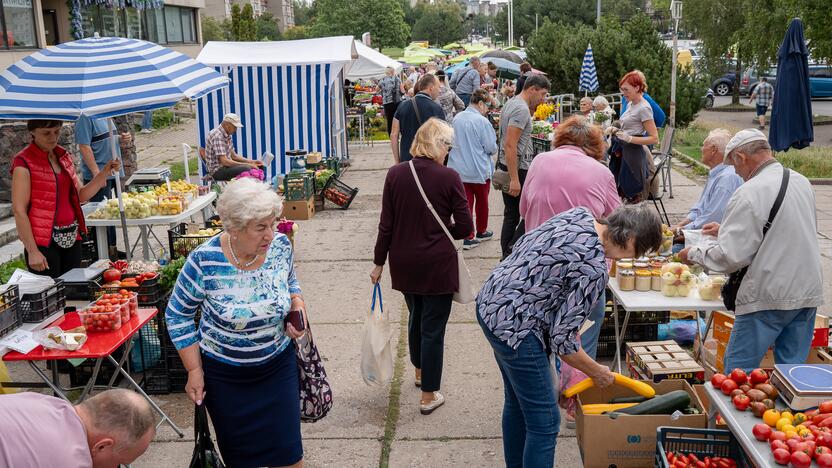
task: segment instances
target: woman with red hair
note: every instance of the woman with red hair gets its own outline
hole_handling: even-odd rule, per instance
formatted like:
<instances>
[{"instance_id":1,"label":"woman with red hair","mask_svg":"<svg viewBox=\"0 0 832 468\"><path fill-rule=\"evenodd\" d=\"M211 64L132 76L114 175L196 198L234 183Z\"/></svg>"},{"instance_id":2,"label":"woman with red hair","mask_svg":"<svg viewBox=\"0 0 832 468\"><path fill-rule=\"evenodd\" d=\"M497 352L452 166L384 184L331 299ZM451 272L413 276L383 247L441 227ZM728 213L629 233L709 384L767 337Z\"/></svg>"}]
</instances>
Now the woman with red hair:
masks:
<instances>
[{"instance_id":1,"label":"woman with red hair","mask_svg":"<svg viewBox=\"0 0 832 468\"><path fill-rule=\"evenodd\" d=\"M629 104L619 120L618 125L607 129L607 134L614 136L613 144L610 149L610 169L614 174L619 192L628 203L637 203L648 198L652 189L648 182L654 171L651 153L647 145L654 145L658 143L658 132L651 106L644 96L647 86L644 74L636 69L623 76L619 83L620 91Z\"/></svg>"}]
</instances>

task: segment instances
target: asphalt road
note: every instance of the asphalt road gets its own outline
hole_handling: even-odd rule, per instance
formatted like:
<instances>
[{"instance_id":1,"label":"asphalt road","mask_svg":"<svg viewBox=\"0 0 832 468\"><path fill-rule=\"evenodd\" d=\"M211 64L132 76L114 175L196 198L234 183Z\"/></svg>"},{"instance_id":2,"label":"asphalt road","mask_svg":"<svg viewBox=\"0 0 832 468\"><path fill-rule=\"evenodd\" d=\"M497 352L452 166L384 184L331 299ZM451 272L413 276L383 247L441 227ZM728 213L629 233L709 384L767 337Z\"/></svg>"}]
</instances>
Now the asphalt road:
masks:
<instances>
[{"instance_id":1,"label":"asphalt road","mask_svg":"<svg viewBox=\"0 0 832 468\"><path fill-rule=\"evenodd\" d=\"M813 113L817 115L821 115L832 116L832 98L825 98L821 99L816 99L812 101ZM716 107L731 104L731 96L725 96L723 97L716 97L714 106ZM741 104L748 104L748 96L741 96Z\"/></svg>"}]
</instances>

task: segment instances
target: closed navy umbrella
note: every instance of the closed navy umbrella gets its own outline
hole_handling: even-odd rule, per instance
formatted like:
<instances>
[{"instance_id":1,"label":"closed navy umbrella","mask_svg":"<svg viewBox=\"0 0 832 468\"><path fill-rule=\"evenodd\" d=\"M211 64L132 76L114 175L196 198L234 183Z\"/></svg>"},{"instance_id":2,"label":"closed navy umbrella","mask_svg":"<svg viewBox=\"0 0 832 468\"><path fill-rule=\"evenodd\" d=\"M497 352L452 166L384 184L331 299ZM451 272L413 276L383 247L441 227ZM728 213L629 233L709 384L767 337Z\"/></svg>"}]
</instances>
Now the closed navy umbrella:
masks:
<instances>
[{"instance_id":1,"label":"closed navy umbrella","mask_svg":"<svg viewBox=\"0 0 832 468\"><path fill-rule=\"evenodd\" d=\"M775 85L770 128L769 141L774 151L786 151L790 148L802 149L808 146L814 140L810 88L808 68L808 50L805 43L803 25L800 19L794 18L790 24L778 53L777 81Z\"/></svg>"}]
</instances>

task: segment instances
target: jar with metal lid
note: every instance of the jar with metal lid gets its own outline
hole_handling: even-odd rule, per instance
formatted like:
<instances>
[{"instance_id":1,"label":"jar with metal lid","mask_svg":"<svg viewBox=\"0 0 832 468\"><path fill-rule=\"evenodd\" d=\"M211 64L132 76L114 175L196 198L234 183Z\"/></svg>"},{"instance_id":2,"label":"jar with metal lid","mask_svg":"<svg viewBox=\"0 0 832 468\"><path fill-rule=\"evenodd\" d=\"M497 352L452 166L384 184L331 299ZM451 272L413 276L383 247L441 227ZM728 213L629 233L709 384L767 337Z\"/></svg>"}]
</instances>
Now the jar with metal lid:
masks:
<instances>
[{"instance_id":1,"label":"jar with metal lid","mask_svg":"<svg viewBox=\"0 0 832 468\"><path fill-rule=\"evenodd\" d=\"M638 260L633 263L633 267L636 271L646 269L650 269L650 265L649 261L644 261Z\"/></svg>"},{"instance_id":2,"label":"jar with metal lid","mask_svg":"<svg viewBox=\"0 0 832 468\"><path fill-rule=\"evenodd\" d=\"M632 259L622 259L615 262L616 270L616 277L620 282L621 274L621 270L629 270L633 269Z\"/></svg>"},{"instance_id":3,"label":"jar with metal lid","mask_svg":"<svg viewBox=\"0 0 832 468\"><path fill-rule=\"evenodd\" d=\"M634 270L630 269L619 270L619 287L621 291L631 291L635 290L635 282L636 278Z\"/></svg>"},{"instance_id":4,"label":"jar with metal lid","mask_svg":"<svg viewBox=\"0 0 832 468\"><path fill-rule=\"evenodd\" d=\"M662 273L660 268L658 269L652 269L652 276L651 289L654 291L662 291L662 279L661 277Z\"/></svg>"},{"instance_id":5,"label":"jar with metal lid","mask_svg":"<svg viewBox=\"0 0 832 468\"><path fill-rule=\"evenodd\" d=\"M652 284L652 271L648 269L636 269L635 272L635 289L638 291L650 291Z\"/></svg>"}]
</instances>

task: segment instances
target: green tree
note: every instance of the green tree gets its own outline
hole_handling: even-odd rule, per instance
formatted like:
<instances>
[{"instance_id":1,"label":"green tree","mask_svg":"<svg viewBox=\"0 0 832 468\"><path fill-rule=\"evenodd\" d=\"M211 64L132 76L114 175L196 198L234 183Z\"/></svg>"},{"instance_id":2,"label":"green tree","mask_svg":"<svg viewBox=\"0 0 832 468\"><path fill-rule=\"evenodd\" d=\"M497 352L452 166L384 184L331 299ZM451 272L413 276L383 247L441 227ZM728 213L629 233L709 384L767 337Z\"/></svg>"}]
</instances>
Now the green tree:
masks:
<instances>
[{"instance_id":1,"label":"green tree","mask_svg":"<svg viewBox=\"0 0 832 468\"><path fill-rule=\"evenodd\" d=\"M258 40L257 33L257 26L254 19L253 8L250 3L246 3L242 9L240 17L240 28L239 33L240 35L238 40L243 41L248 41L252 42Z\"/></svg>"},{"instance_id":2,"label":"green tree","mask_svg":"<svg viewBox=\"0 0 832 468\"><path fill-rule=\"evenodd\" d=\"M295 40L306 39L310 37L307 30L307 26L293 26L288 28L283 32L282 37L283 40Z\"/></svg>"},{"instance_id":3,"label":"green tree","mask_svg":"<svg viewBox=\"0 0 832 468\"><path fill-rule=\"evenodd\" d=\"M319 37L343 35L350 35L358 39L365 32L371 32L373 48L394 47L401 47L405 46L410 36L410 27L404 22L404 13L399 0L316 0L316 7L317 15L310 29L313 36Z\"/></svg>"},{"instance_id":4,"label":"green tree","mask_svg":"<svg viewBox=\"0 0 832 468\"><path fill-rule=\"evenodd\" d=\"M427 4L423 3L418 4L416 9L420 11L419 17L412 29L412 40L426 40L439 47L447 43L459 40L464 37L462 10L459 4L452 0L440 0L434 3Z\"/></svg>"},{"instance_id":5,"label":"green tree","mask_svg":"<svg viewBox=\"0 0 832 468\"><path fill-rule=\"evenodd\" d=\"M231 8L231 20L230 39L233 41L240 41L242 28L241 9L238 3L234 3Z\"/></svg>"},{"instance_id":6,"label":"green tree","mask_svg":"<svg viewBox=\"0 0 832 468\"><path fill-rule=\"evenodd\" d=\"M294 0L293 4L294 22L295 26L303 26L309 24L314 18L316 14L316 5L315 1L309 0Z\"/></svg>"},{"instance_id":7,"label":"green tree","mask_svg":"<svg viewBox=\"0 0 832 468\"><path fill-rule=\"evenodd\" d=\"M263 41L277 41L281 39L281 35L279 29L277 19L273 16L271 12L266 12L256 18L255 23L257 32L256 37Z\"/></svg>"},{"instance_id":8,"label":"green tree","mask_svg":"<svg viewBox=\"0 0 832 468\"><path fill-rule=\"evenodd\" d=\"M530 61L535 67L545 71L552 82L552 94L577 92L583 57L587 45L591 42L600 86L599 94L618 93L618 80L627 72L634 69L642 70L647 78L650 94L667 112L670 98L671 51L661 41L647 16L640 14L623 23L618 18L604 17L599 28L583 24L570 24L546 22L531 39L527 48ZM704 80L681 69L677 75L677 96L676 123L679 128L685 126L693 120L701 105L707 86Z\"/></svg>"},{"instance_id":9,"label":"green tree","mask_svg":"<svg viewBox=\"0 0 832 468\"><path fill-rule=\"evenodd\" d=\"M229 40L230 30L230 22L226 21L221 22L212 17L206 16L201 16L202 39L204 44L210 41L225 41Z\"/></svg>"}]
</instances>

